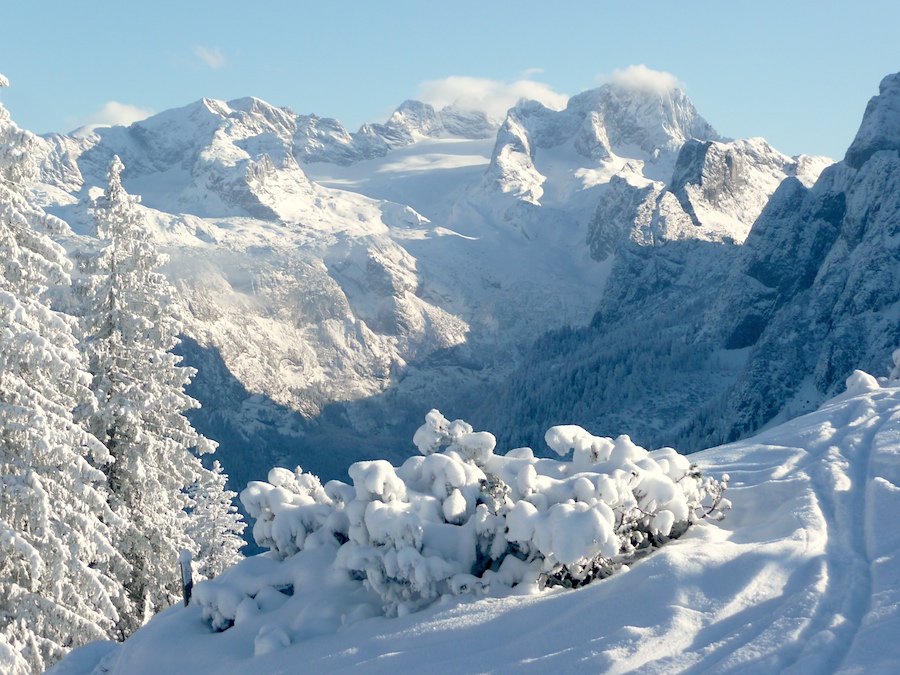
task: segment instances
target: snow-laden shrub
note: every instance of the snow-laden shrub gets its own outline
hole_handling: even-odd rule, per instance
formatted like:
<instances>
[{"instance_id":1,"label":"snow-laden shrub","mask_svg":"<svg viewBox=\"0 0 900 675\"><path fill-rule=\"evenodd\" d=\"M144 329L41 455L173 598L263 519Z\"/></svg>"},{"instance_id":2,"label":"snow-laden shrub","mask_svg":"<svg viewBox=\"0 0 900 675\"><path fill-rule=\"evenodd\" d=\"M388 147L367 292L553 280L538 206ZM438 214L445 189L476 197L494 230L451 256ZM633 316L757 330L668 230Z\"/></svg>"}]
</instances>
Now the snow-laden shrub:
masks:
<instances>
[{"instance_id":1,"label":"snow-laden shrub","mask_svg":"<svg viewBox=\"0 0 900 675\"><path fill-rule=\"evenodd\" d=\"M670 539L681 535L693 522L709 516L720 518L731 505L721 496L728 480L704 477L690 461L669 447L649 452L624 436L614 439L596 437L576 426L557 426L547 431L546 442L559 456L570 461L539 458L527 447L496 455L494 437L458 420L452 423L433 409L413 439L421 454L396 467L383 460L357 462L349 470L353 486L334 480L323 486L317 478L300 470L272 469L268 482L253 482L241 493L241 500L256 522L253 532L257 543L270 549L269 558L282 561L300 552L326 547L334 550L333 565L378 593L389 615L417 610L445 594L481 593L493 587L523 584L577 586L602 577ZM223 628L233 621L242 597L253 589L218 588L215 581L199 585L195 594L215 628Z\"/></svg>"},{"instance_id":2,"label":"snow-laden shrub","mask_svg":"<svg viewBox=\"0 0 900 675\"><path fill-rule=\"evenodd\" d=\"M890 374L888 379L890 384L894 384L900 382L900 349L896 349L892 355L893 364L894 366Z\"/></svg>"}]
</instances>

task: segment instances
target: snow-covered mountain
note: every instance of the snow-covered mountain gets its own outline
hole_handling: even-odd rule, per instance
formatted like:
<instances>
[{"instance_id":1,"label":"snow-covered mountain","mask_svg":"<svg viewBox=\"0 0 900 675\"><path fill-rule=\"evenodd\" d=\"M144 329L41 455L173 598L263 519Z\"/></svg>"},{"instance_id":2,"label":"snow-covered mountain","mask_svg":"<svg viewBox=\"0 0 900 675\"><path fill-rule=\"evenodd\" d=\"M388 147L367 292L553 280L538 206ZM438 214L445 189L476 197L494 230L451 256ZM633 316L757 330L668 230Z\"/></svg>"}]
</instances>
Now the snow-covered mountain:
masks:
<instances>
[{"instance_id":1,"label":"snow-covered mountain","mask_svg":"<svg viewBox=\"0 0 900 675\"><path fill-rule=\"evenodd\" d=\"M896 277L900 264L895 240L900 217L897 144L900 78L893 74L882 81L879 95L868 104L859 132L843 161L822 171L823 161L813 157L785 158L758 139L726 143L689 141L682 147L671 182L663 186L642 186L614 176L596 209L588 236L593 256L614 262L591 327L549 335L537 343L516 373L490 399L476 419L524 434L517 442L532 443L540 430L520 423L533 401L546 401L552 417L568 407L597 433L628 432L647 445L671 443L686 451L745 436L767 424L810 410L838 390L853 367L876 368L897 342L898 291ZM579 383L574 397L568 383ZM531 402L523 400L522 391L530 392Z\"/></svg>"},{"instance_id":2,"label":"snow-covered mountain","mask_svg":"<svg viewBox=\"0 0 900 675\"><path fill-rule=\"evenodd\" d=\"M895 458L900 450L900 387L858 371L847 381L847 390L815 411L747 440L693 455L705 473L731 476L727 494L735 506L720 524L704 521L626 570L577 590L518 588L472 600L446 597L423 611L386 619L360 584L330 567L324 548L308 549L287 558L265 557L244 561L229 578L238 615L234 626L220 633L211 631L198 602L165 610L124 644L94 643L73 653L52 672L56 675L179 672L204 673L290 672L301 661L307 669L326 672L543 673L547 672L760 673L893 673L900 655L900 583L897 576L900 534L895 513L900 504L900 472Z\"/></svg>"},{"instance_id":3,"label":"snow-covered mountain","mask_svg":"<svg viewBox=\"0 0 900 675\"><path fill-rule=\"evenodd\" d=\"M812 158L787 158L760 140L722 140L679 90L631 89L611 84L575 97L559 112L532 101L519 102L501 125L481 114L407 101L383 124L367 125L352 134L334 120L296 114L252 98L225 102L206 99L125 127L99 127L43 139L36 196L47 209L72 224L74 248L89 241L87 209L113 154L123 158L125 188L140 196L160 246L170 254L168 273L187 304L184 354L200 371L192 393L205 405L194 421L204 433L222 442L220 456L237 487L292 458L325 476L341 475L352 459L394 451L393 438L407 436L428 408L479 410L522 361L523 354L548 330L589 324L600 303L611 269L623 265L622 242L640 237L697 245L715 242L733 250L782 178L797 175L811 183L823 163ZM529 402L528 423L543 426L551 412Z\"/></svg>"},{"instance_id":4,"label":"snow-covered mountain","mask_svg":"<svg viewBox=\"0 0 900 675\"><path fill-rule=\"evenodd\" d=\"M513 352L526 344L516 335L544 332L551 307L561 311L562 321L585 321L592 310L591 302L577 297L576 289L594 283L599 273L585 255L555 287L574 300L561 306L539 284L556 261L537 259L518 238L502 232L464 235L427 219L405 204L310 182L297 160L308 162L327 157L335 169L392 151L380 168L403 176L432 155L417 151L398 159L407 144L434 147L451 172L483 164L482 155L455 155L459 146L485 147L484 135L494 128L485 116L407 102L383 125L369 125L355 135L336 133L323 140L318 128L338 129L337 123L301 117L251 98L226 103L207 99L126 127L101 128L45 139L41 161L43 183L35 189L48 209L64 216L79 235L87 235L90 221L86 213L113 153L124 159L126 188L142 195L146 218L154 224L159 243L172 256L168 273L182 291L188 309L185 351L203 369L196 388L224 438L223 458L231 445L268 433L268 447L285 448L284 435L297 443L306 421L316 417L325 428L348 427L360 438L395 422L383 406L372 411L338 410L332 422L322 409L333 402L366 400L404 379L408 397L438 400L441 388L458 389L456 371L478 372L492 366L497 345ZM322 473L345 471L344 458L329 459L329 449L346 445L341 438L324 449ZM417 377L415 363L430 360L427 377ZM237 460L230 468L240 484L247 481ZM512 313L508 305L532 305L534 313ZM430 174L431 193L447 182ZM492 260L498 249L507 250L510 262ZM500 286L507 287L502 302L491 295ZM258 459L259 472L275 458ZM483 246L482 234L495 241Z\"/></svg>"},{"instance_id":5,"label":"snow-covered mountain","mask_svg":"<svg viewBox=\"0 0 900 675\"><path fill-rule=\"evenodd\" d=\"M869 102L859 131L843 161L825 171L813 187L785 180L752 230L711 318L709 330L725 337L727 347L740 348L752 347L746 365L722 412L726 437L736 438L777 416L783 419L807 410L838 390L847 372L857 366L872 369L900 338L900 287L897 283L900 255L900 74L883 79L879 94Z\"/></svg>"}]
</instances>

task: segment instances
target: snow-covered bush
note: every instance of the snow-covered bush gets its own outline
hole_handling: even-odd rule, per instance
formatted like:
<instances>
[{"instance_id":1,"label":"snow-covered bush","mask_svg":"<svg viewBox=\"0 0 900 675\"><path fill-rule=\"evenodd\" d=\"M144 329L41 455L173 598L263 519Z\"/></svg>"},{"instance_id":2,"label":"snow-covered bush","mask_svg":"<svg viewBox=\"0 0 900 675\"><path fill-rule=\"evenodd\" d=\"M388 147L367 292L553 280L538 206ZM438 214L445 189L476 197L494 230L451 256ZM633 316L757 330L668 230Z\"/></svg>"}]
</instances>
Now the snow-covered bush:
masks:
<instances>
[{"instance_id":1,"label":"snow-covered bush","mask_svg":"<svg viewBox=\"0 0 900 675\"><path fill-rule=\"evenodd\" d=\"M891 384L898 382L900 382L900 349L896 349L892 355L892 359L894 366L890 374L888 379Z\"/></svg>"},{"instance_id":2,"label":"snow-covered bush","mask_svg":"<svg viewBox=\"0 0 900 675\"><path fill-rule=\"evenodd\" d=\"M503 455L495 454L495 437L458 420L452 423L433 409L413 439L421 454L396 467L383 460L359 462L349 468L353 486L335 480L325 484L301 470L272 469L268 482L253 482L241 493L241 500L256 522L253 532L257 543L270 549L267 558L278 561L314 549L331 549L333 565L377 593L389 615L413 612L446 594L483 593L493 587L523 584L577 586L608 575L657 546L684 533L691 523L708 516L721 518L730 505L722 495L728 479L705 478L689 460L669 447L648 453L625 436L614 439L596 437L577 426L556 426L547 431L546 443L566 461L536 457L530 448L516 448ZM244 599L264 590L248 587L246 574L240 584L229 584L227 573L222 579L198 584L195 595L215 629L227 628L234 620Z\"/></svg>"}]
</instances>

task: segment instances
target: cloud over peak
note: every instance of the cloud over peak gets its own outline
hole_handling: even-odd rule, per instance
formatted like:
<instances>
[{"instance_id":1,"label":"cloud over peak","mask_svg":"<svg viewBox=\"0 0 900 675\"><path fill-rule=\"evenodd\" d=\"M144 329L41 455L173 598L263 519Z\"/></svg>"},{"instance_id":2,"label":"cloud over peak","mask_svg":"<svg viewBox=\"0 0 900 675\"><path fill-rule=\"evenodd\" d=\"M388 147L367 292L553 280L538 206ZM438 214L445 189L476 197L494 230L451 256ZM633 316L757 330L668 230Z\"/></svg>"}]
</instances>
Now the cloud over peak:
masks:
<instances>
[{"instance_id":1,"label":"cloud over peak","mask_svg":"<svg viewBox=\"0 0 900 675\"><path fill-rule=\"evenodd\" d=\"M452 76L441 79L424 81L418 87L417 98L439 109L447 105L452 105L462 110L479 110L496 119L505 119L506 112L522 98L536 100L553 109L561 109L565 107L569 97L553 90L550 85L529 79L522 79L512 82L465 76Z\"/></svg>"},{"instance_id":2,"label":"cloud over peak","mask_svg":"<svg viewBox=\"0 0 900 675\"><path fill-rule=\"evenodd\" d=\"M108 125L113 126L118 125L127 126L134 122L145 119L155 113L153 109L141 107L112 100L107 102L97 111L91 114L76 124L80 126L89 125Z\"/></svg>"},{"instance_id":3,"label":"cloud over peak","mask_svg":"<svg viewBox=\"0 0 900 675\"><path fill-rule=\"evenodd\" d=\"M634 89L659 93L670 92L676 89L684 89L684 84L675 76L667 72L652 69L643 64L636 64L623 69L617 69L610 75L600 77L600 81L616 86L629 89Z\"/></svg>"}]
</instances>

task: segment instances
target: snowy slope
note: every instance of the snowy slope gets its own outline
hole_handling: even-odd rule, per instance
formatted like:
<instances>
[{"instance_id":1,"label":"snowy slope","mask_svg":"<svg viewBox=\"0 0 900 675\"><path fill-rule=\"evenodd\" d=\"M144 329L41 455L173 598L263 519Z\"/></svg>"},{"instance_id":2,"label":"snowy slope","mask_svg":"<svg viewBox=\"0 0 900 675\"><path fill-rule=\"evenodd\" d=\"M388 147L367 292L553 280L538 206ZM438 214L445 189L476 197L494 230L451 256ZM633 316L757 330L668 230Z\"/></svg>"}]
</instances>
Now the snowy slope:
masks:
<instances>
[{"instance_id":1,"label":"snowy slope","mask_svg":"<svg viewBox=\"0 0 900 675\"><path fill-rule=\"evenodd\" d=\"M291 569L295 595L277 602L258 599L261 609L224 633L212 633L195 606L167 609L122 646L95 644L73 653L53 673L291 673L298 665L318 672L611 672L892 673L900 656L900 526L895 516L900 503L900 387L857 371L848 381L848 390L816 411L743 441L694 455L706 473L731 475L728 495L734 506L722 523L702 523L624 572L576 591L529 589L470 602L444 600L421 612L388 620L363 610L367 595L336 575L323 574L314 554Z\"/></svg>"}]
</instances>

